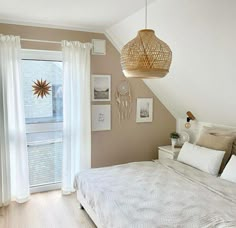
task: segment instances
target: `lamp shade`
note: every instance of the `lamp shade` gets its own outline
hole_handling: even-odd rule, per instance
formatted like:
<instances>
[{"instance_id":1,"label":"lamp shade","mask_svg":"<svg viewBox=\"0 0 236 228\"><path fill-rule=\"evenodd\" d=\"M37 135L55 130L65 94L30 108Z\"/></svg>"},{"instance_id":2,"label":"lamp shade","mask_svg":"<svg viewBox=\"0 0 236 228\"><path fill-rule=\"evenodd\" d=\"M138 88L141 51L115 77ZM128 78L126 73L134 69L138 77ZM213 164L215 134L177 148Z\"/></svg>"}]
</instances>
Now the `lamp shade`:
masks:
<instances>
[{"instance_id":1,"label":"lamp shade","mask_svg":"<svg viewBox=\"0 0 236 228\"><path fill-rule=\"evenodd\" d=\"M169 71L172 59L172 54L171 50L168 45L155 36L155 32L150 29L144 29L139 31L136 37L124 46L121 52L121 64L123 72L126 77L151 78L160 78L165 76Z\"/></svg>"}]
</instances>

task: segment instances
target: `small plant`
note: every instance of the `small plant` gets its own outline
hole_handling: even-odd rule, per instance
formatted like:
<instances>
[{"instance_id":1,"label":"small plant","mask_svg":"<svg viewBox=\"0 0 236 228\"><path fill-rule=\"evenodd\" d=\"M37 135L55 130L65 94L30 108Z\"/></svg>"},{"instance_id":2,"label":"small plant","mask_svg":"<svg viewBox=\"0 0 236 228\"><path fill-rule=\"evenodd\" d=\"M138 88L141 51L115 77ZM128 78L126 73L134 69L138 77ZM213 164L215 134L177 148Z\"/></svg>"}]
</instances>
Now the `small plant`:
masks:
<instances>
[{"instance_id":1,"label":"small plant","mask_svg":"<svg viewBox=\"0 0 236 228\"><path fill-rule=\"evenodd\" d=\"M170 133L170 138L172 139L176 139L180 138L180 136L177 132L174 132Z\"/></svg>"}]
</instances>

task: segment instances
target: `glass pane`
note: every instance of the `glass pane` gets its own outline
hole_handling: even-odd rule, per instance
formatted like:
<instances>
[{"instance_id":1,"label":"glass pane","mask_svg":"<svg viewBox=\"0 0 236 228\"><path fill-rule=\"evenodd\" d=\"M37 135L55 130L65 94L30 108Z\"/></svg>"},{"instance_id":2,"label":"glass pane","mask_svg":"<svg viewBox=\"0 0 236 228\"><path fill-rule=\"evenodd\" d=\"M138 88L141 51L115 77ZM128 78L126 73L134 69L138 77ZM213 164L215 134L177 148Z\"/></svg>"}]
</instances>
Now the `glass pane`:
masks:
<instances>
[{"instance_id":1,"label":"glass pane","mask_svg":"<svg viewBox=\"0 0 236 228\"><path fill-rule=\"evenodd\" d=\"M24 100L26 123L28 127L27 138L28 150L29 168L30 186L34 187L53 184L61 182L62 170L62 147L63 149L62 133L63 109L62 77L62 63L53 61L22 60L22 69L24 80ZM43 98L37 96L33 94L32 87L33 82L43 79L50 83L51 89L50 94ZM29 127L33 125L33 129Z\"/></svg>"},{"instance_id":2,"label":"glass pane","mask_svg":"<svg viewBox=\"0 0 236 228\"><path fill-rule=\"evenodd\" d=\"M63 106L62 108L63 103L62 84L62 62L49 61L27 60L22 60L22 70L24 78L23 84L24 86L24 99L25 111L26 123L35 123L58 122L62 122L63 118ZM39 97L33 94L32 87L33 83L40 79L50 82L51 89L50 94L43 98Z\"/></svg>"},{"instance_id":3,"label":"glass pane","mask_svg":"<svg viewBox=\"0 0 236 228\"><path fill-rule=\"evenodd\" d=\"M61 170L62 164L62 142L57 142L59 143L52 143L41 145L37 145L33 146L33 145L28 146L29 168L29 172L30 186L32 187L45 185L58 183L61 182L62 168Z\"/></svg>"},{"instance_id":4,"label":"glass pane","mask_svg":"<svg viewBox=\"0 0 236 228\"><path fill-rule=\"evenodd\" d=\"M28 149L29 167L30 186L32 187L44 185L53 184L61 182L62 168L62 151L63 147L62 140L62 132L41 132L39 133L28 133L27 136Z\"/></svg>"}]
</instances>

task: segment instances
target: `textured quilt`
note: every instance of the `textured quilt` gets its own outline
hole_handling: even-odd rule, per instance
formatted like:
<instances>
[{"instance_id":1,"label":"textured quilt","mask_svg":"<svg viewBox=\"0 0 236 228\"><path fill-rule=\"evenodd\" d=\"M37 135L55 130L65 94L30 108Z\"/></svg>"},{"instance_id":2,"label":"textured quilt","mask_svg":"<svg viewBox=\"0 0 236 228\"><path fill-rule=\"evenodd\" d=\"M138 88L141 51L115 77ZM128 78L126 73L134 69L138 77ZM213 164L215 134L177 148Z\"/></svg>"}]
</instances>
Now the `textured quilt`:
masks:
<instances>
[{"instance_id":1,"label":"textured quilt","mask_svg":"<svg viewBox=\"0 0 236 228\"><path fill-rule=\"evenodd\" d=\"M236 227L236 184L218 178L176 161L167 159L162 161L150 162L139 162L103 168L92 169L80 173L76 176L75 183L75 187L84 197L102 224L103 228L154 228L158 227L165 228L169 227L173 228L177 227L182 228Z\"/></svg>"}]
</instances>

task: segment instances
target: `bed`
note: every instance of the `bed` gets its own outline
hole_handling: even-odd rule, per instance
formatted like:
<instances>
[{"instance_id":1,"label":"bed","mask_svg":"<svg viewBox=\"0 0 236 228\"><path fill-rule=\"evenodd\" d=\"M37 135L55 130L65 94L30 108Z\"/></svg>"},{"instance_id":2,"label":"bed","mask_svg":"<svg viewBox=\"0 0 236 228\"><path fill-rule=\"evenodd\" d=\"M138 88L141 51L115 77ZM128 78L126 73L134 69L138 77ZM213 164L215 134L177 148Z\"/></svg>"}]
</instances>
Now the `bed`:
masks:
<instances>
[{"instance_id":1,"label":"bed","mask_svg":"<svg viewBox=\"0 0 236 228\"><path fill-rule=\"evenodd\" d=\"M236 227L236 184L216 177L189 166L177 161L167 159L161 160L129 163L127 164L89 170L79 173L75 179L75 186L77 190L77 198L87 212L98 228L140 228L169 227L189 228L210 227Z\"/></svg>"}]
</instances>

